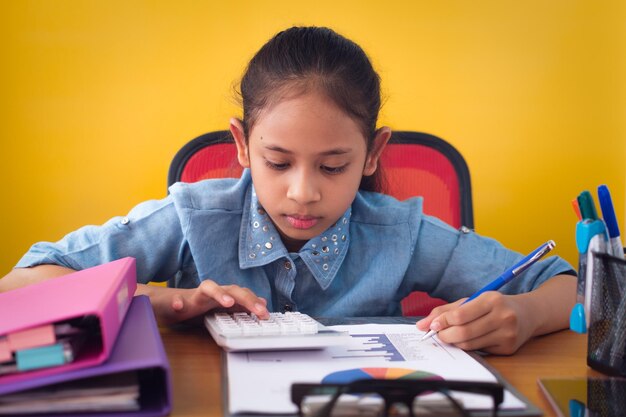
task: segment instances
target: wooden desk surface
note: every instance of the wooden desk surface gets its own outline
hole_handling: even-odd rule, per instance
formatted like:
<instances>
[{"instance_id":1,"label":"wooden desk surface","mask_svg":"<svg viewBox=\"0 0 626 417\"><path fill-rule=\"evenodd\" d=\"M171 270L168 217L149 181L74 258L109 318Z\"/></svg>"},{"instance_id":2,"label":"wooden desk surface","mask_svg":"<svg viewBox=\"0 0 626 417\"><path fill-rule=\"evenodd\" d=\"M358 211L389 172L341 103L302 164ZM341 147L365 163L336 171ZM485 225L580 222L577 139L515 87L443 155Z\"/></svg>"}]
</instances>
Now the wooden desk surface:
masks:
<instances>
[{"instance_id":1,"label":"wooden desk surface","mask_svg":"<svg viewBox=\"0 0 626 417\"><path fill-rule=\"evenodd\" d=\"M174 403L172 417L222 417L221 351L203 328L181 330L160 329L172 370L172 378ZM537 384L537 378L554 377L591 376L601 375L586 366L586 336L566 330L532 340L525 345L513 356L493 356L485 359L508 381L548 416L554 416L549 404L542 395Z\"/></svg>"}]
</instances>

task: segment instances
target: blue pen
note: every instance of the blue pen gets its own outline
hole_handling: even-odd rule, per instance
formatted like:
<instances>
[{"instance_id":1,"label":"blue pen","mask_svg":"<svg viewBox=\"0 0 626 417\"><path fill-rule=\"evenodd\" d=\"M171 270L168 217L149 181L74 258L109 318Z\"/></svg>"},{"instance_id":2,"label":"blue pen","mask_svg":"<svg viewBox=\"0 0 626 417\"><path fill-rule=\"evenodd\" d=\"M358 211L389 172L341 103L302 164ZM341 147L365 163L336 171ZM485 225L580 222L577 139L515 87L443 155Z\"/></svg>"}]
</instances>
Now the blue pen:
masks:
<instances>
[{"instance_id":1,"label":"blue pen","mask_svg":"<svg viewBox=\"0 0 626 417\"><path fill-rule=\"evenodd\" d=\"M617 257L624 258L624 252L620 236L620 233L610 193L608 188L605 184L598 187L598 199L601 207L602 215L608 231L609 239L609 250L610 254Z\"/></svg>"},{"instance_id":2,"label":"blue pen","mask_svg":"<svg viewBox=\"0 0 626 417\"><path fill-rule=\"evenodd\" d=\"M550 240L536 249L517 263L503 273L497 278L476 292L461 304L464 304L476 298L485 292L490 291L497 291L504 285L521 274L536 262L553 249L556 245L554 241ZM426 340L438 332L430 330L422 338L421 340Z\"/></svg>"}]
</instances>

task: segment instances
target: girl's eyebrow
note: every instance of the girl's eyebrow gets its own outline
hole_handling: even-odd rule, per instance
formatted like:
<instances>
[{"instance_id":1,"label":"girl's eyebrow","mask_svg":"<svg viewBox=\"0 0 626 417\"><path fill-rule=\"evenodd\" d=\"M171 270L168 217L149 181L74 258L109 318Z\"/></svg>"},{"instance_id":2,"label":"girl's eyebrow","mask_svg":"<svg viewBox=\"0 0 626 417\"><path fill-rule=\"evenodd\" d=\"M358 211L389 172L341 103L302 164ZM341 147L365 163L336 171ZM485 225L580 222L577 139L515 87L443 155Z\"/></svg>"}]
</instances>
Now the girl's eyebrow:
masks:
<instances>
[{"instance_id":1,"label":"girl's eyebrow","mask_svg":"<svg viewBox=\"0 0 626 417\"><path fill-rule=\"evenodd\" d=\"M320 153L320 155L326 156L331 155L340 155L352 152L350 148L334 148L336 149L331 149ZM282 153L290 155L294 153L293 152L276 145L264 145L265 149Z\"/></svg>"}]
</instances>

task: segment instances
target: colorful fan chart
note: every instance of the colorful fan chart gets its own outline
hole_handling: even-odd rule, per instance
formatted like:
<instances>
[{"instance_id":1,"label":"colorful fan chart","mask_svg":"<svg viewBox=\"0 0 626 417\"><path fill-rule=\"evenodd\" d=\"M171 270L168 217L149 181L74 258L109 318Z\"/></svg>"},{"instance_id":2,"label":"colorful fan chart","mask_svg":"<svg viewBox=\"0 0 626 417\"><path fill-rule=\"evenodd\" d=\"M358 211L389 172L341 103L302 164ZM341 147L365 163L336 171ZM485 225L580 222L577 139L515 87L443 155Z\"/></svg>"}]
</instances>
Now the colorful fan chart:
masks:
<instances>
[{"instance_id":1,"label":"colorful fan chart","mask_svg":"<svg viewBox=\"0 0 626 417\"><path fill-rule=\"evenodd\" d=\"M331 373L324 377L321 382L324 383L331 383L342 384L349 383L356 380L363 379L416 379L439 380L443 380L442 376L427 372L413 369L399 368L373 367L371 368L358 368L339 371Z\"/></svg>"}]
</instances>

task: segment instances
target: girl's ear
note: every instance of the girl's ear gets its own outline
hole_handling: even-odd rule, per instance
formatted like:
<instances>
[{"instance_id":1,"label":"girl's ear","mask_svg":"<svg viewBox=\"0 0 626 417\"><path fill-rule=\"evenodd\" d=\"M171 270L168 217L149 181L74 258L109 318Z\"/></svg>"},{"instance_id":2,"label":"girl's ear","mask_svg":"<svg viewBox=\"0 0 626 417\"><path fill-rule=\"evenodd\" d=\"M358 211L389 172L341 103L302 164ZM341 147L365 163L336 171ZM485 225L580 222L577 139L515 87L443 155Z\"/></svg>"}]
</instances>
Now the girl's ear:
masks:
<instances>
[{"instance_id":1,"label":"girl's ear","mask_svg":"<svg viewBox=\"0 0 626 417\"><path fill-rule=\"evenodd\" d=\"M377 130L376 135L374 139L374 143L372 148L367 156L363 172L363 176L368 176L372 175L376 171L378 164L379 159L386 145L391 137L392 132L389 127L383 127Z\"/></svg>"},{"instance_id":2,"label":"girl's ear","mask_svg":"<svg viewBox=\"0 0 626 417\"><path fill-rule=\"evenodd\" d=\"M234 118L230 118L230 124L229 129L235 141L237 148L237 155L238 161L241 166L245 168L249 168L250 166L249 158L248 147L246 143L244 131L242 122L238 119Z\"/></svg>"}]
</instances>

